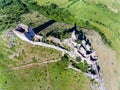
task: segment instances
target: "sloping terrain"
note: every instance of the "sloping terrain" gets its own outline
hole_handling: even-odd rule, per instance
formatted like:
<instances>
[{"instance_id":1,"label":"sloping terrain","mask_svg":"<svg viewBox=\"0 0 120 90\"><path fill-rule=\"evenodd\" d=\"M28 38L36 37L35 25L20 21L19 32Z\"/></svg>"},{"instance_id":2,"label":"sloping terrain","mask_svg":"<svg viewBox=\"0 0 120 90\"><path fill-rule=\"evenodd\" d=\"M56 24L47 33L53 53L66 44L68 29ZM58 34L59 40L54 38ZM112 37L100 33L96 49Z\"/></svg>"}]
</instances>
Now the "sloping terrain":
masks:
<instances>
[{"instance_id":1,"label":"sloping terrain","mask_svg":"<svg viewBox=\"0 0 120 90\"><path fill-rule=\"evenodd\" d=\"M99 63L101 67L102 75L103 76L106 88L106 90L117 90L117 77L120 77L116 75L118 74L116 72L117 66L116 55L115 51L114 51L110 48L105 45L102 40L99 34L92 30L84 30L84 33L86 33L87 39L88 37L92 45L96 51L99 58Z\"/></svg>"},{"instance_id":2,"label":"sloping terrain","mask_svg":"<svg viewBox=\"0 0 120 90\"><path fill-rule=\"evenodd\" d=\"M104 43L105 44L114 50L116 54L116 58L111 57L115 60L116 60L117 64L113 65L113 67L116 67L114 71L110 72L115 74L117 74L117 82L117 87L120 87L119 84L119 67L120 61L119 63L120 55L120 20L120 16L119 7L120 9L119 1L113 0L110 1L106 0L105 1L101 0L91 0L90 2L86 0L63 0L63 2L62 2L59 0L51 0L47 1L41 0L42 1L36 0L30 0L37 3L38 7L38 8L42 8L40 11L44 10L44 12L43 14L54 19L62 21L68 23L75 23L80 26L85 28L92 29L98 32L101 36ZM64 16L64 11L68 12L69 13L67 17L66 13ZM109 88L112 90L115 90L111 88ZM61 12L59 13L55 13L57 12ZM57 18L60 17L61 19ZM104 53L107 53L107 49L106 52ZM61 9L61 11L58 10ZM112 76L115 77L116 77L116 76ZM115 8L115 12L114 10ZM54 12L55 10L56 12Z\"/></svg>"},{"instance_id":3,"label":"sloping terrain","mask_svg":"<svg viewBox=\"0 0 120 90\"><path fill-rule=\"evenodd\" d=\"M5 31L0 35L1 42L0 40L0 44L0 69L0 89L7 90L53 90L79 90L79 89L83 90L87 90L92 87L90 87L91 83L90 79L85 76L81 73L79 73L75 71L67 69L68 65L67 66L65 62L60 61L62 56L60 52L53 49L37 46L24 42L21 40L16 36L14 34L12 31L12 29ZM31 11L33 12L27 14L23 14L21 17L23 21L23 19L27 22L34 22L34 25L32 26L36 27L43 24L50 20L39 14L39 18L38 16L38 12ZM54 29L58 28L58 30L62 30L71 28L71 25L66 25L68 24L56 22L51 26L47 27L43 33L44 33L47 31L56 30ZM27 18L31 16L35 17L34 18L34 19Z\"/></svg>"},{"instance_id":4,"label":"sloping terrain","mask_svg":"<svg viewBox=\"0 0 120 90\"><path fill-rule=\"evenodd\" d=\"M66 66L61 62L56 62L57 60L61 60L61 53L53 49L46 48L38 46L31 45L22 41L18 38L11 32L15 27L19 23L24 23L34 28L45 23L50 21L52 19L56 20L61 22L56 22L44 29L40 34L46 34L46 32L53 31L57 29L59 31L63 31L66 29L70 29L74 23L81 27L94 30L99 33L93 31L89 31L85 32L90 41L97 52L99 57L100 61L99 61L103 75L106 87L109 90L119 90L120 88L119 84L120 84L119 76L120 74L119 69L120 61L119 63L120 55L120 23L119 0L90 0L90 2L83 0L63 0L61 3L61 0L4 0L0 0L0 40L0 89L3 90L51 90L89 90L91 89L90 84L91 84L90 79L85 77L83 74L70 70L65 69ZM48 62L54 60L56 61L53 64ZM68 22L70 24L64 24ZM99 37L98 33L101 35ZM39 14L42 13L43 15Z\"/></svg>"},{"instance_id":5,"label":"sloping terrain","mask_svg":"<svg viewBox=\"0 0 120 90\"><path fill-rule=\"evenodd\" d=\"M6 68L1 67L0 74L0 89L9 90L32 90L50 90L50 89L54 90L58 89L57 90L65 89L63 90L79 90L80 87L83 90L88 90L89 87L90 89L90 79L86 77L81 73L76 72L76 71L65 69L68 65L66 67L65 62L63 62L59 61L61 57L61 52L55 51L57 50L32 45L28 43L26 43L22 41L15 36L14 35L15 40L12 42L11 43L11 38L8 36L14 33L11 32L6 32L6 33L1 35L3 47L1 44L1 48L2 52L5 54L1 54L2 56L0 60L1 65L2 65ZM14 44L12 47L8 45ZM50 64L50 61L54 61L52 62ZM4 49L5 52L3 52ZM62 86L65 85L64 87ZM57 61L58 59L58 63ZM55 64L54 62L55 60ZM48 75L49 73L49 77Z\"/></svg>"}]
</instances>

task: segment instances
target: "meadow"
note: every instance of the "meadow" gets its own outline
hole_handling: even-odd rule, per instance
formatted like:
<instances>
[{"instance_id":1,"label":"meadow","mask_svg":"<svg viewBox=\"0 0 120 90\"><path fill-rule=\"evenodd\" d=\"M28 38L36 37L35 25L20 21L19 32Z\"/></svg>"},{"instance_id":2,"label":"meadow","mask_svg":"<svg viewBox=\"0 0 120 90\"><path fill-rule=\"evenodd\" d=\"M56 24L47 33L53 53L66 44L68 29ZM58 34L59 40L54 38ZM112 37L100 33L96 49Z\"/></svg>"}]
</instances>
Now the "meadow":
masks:
<instances>
[{"instance_id":1,"label":"meadow","mask_svg":"<svg viewBox=\"0 0 120 90\"><path fill-rule=\"evenodd\" d=\"M1 64L0 71L0 89L3 90L45 90L49 89L56 90L56 89L59 90L63 89L66 90L79 90L80 87L83 90L88 90L89 87L90 89L90 79L83 75L83 73L79 73L75 71L67 69L68 65L68 58L61 58L61 52L57 51L56 50L38 46L31 45L22 41L17 37L15 35L15 40L16 46L12 46L15 48L9 48L11 49L6 48L9 47L9 37L3 34L0 37L4 37L4 40L0 41L3 44L0 44L1 49L0 47L1 52L0 55L1 55L0 60L0 66ZM49 61L51 60L60 60L60 61L52 63L43 64L42 62ZM8 57L12 55L16 55L10 59L10 58ZM19 53L18 55L16 54ZM34 64L32 65L29 64Z\"/></svg>"},{"instance_id":2,"label":"meadow","mask_svg":"<svg viewBox=\"0 0 120 90\"><path fill-rule=\"evenodd\" d=\"M94 0L90 0L90 2L89 2L85 0L63 0L61 3L61 0L21 0L23 1L17 0L0 0L0 39L1 37L0 44L0 72L4 72L4 73L0 74L0 89L7 90L27 90L45 90L48 83L47 82L47 77L49 80L49 85L48 85L51 90L58 90L62 88L64 89L62 90L79 90L80 87L83 90L88 90L89 86L89 78L87 78L82 74L71 70L67 70L60 66L64 66L64 64L60 62L55 63L46 65L35 66L26 68L19 70L9 71L10 68L11 68L32 63L38 63L44 60L57 60L61 58L61 53L56 51L55 50L42 47L37 47L29 45L28 44L23 42L16 37L15 42L16 46L12 48L9 49L9 36L8 38L5 32L8 31L13 30L18 23L24 23L33 27L35 27L51 19L52 19L56 20L60 22L64 22L68 24L72 24L72 26L75 22L79 27L97 31L101 36L105 44L115 50L117 54L117 59L118 65L120 64L119 60L120 58L119 53L120 55L120 25L119 27L120 21L120 12L116 13L110 10L108 7L109 6L118 10L119 10L120 7L119 2L112 0L109 3L109 0L96 0L99 1ZM12 59L9 58L9 55L14 54L18 54ZM47 71L46 73L47 69L49 73L49 78L47 75L46 77ZM32 13L36 11L40 13ZM36 56L34 57L29 57L31 56ZM43 17L43 15L45 16L47 17ZM9 70L5 72L4 71Z\"/></svg>"},{"instance_id":3,"label":"meadow","mask_svg":"<svg viewBox=\"0 0 120 90\"><path fill-rule=\"evenodd\" d=\"M120 11L119 13L120 8L120 4L118 0L89 0L91 1L83 0L63 0L61 3L61 0L46 0L48 1L40 0L30 0L34 2L35 2L36 10L40 12L44 15L55 20L63 22L70 24L72 24L76 23L78 27L79 26L83 28L85 28L89 30L94 30L98 32L101 36L104 43L105 44L109 47L113 49L116 53L116 61L117 63L115 72L118 76L117 78L120 79L119 77L119 70L120 60L119 62L120 56L120 20ZM120 80L117 80L118 86L120 88L119 84Z\"/></svg>"},{"instance_id":4,"label":"meadow","mask_svg":"<svg viewBox=\"0 0 120 90\"><path fill-rule=\"evenodd\" d=\"M60 60L61 58L61 52L57 51L53 49L37 46L31 45L25 42L21 41L18 37L14 36L13 35L14 39L10 39L12 38L11 36L13 32L12 31L16 26L19 23L24 23L31 26L32 27L36 27L50 20L50 19L45 17L36 11L31 10L28 12L23 12L19 14L18 12L20 12L20 7L19 7L15 9L12 8L17 7L17 5L11 3L10 6L8 5L1 9L1 16L5 15L5 17L0 19L3 22L0 22L0 40L0 86L0 90L46 90L49 88L53 90L57 90L55 89L62 90L60 89L69 90L79 90L80 87L83 90L88 90L89 87L90 89L90 79L86 77L81 73L76 72L76 71L64 69L67 68L68 64L67 65L63 62L59 61L54 63L42 64L42 62L54 60ZM54 29L59 28L59 30L69 29L71 26L64 23L59 23L59 22L54 25L46 29L44 33L50 30ZM12 19L14 16L8 19L6 18L10 15L14 15L14 14L17 16L13 19ZM15 2L13 3L17 3L18 2L14 0ZM11 44L15 44L12 46L11 48ZM10 3L9 1L5 3ZM63 84L65 85L63 88ZM23 67L22 68L18 68L21 67ZM46 75L49 74L49 76ZM10 10L13 9L12 11ZM17 13L13 13L14 12L15 12ZM18 20L16 19L19 18ZM60 26L55 26L58 25ZM24 67L21 66L26 66Z\"/></svg>"}]
</instances>

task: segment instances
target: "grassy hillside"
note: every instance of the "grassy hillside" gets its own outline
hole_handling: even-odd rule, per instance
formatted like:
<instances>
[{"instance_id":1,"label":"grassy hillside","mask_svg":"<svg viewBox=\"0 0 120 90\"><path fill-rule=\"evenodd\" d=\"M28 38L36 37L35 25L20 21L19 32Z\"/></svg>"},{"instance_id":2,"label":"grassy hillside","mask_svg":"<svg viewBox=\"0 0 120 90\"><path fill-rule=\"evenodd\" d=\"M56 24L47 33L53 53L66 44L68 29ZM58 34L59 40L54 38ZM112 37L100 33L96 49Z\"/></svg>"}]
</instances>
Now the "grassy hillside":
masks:
<instances>
[{"instance_id":1,"label":"grassy hillside","mask_svg":"<svg viewBox=\"0 0 120 90\"><path fill-rule=\"evenodd\" d=\"M100 34L104 42L108 44L110 46L116 51L118 59L119 58L120 58L119 54L120 52L120 48L119 50L120 44L119 42L120 38L120 25L119 27L120 19L120 12L116 13L112 12L106 5L102 4L103 2L95 4L97 3L93 2L89 2L80 0L63 0L63 2L62 2L59 0L46 0L48 1L40 0L30 0L38 3L33 3L37 6L36 7L35 9L47 16L53 19L73 24L74 23L78 23L76 24L82 27L90 29L95 30ZM53 6L56 5L56 7ZM66 12L68 13L63 13ZM114 6L116 6L115 4Z\"/></svg>"},{"instance_id":2,"label":"grassy hillside","mask_svg":"<svg viewBox=\"0 0 120 90\"><path fill-rule=\"evenodd\" d=\"M44 90L49 89L47 88L54 90L62 90L60 89L69 90L79 90L80 87L83 90L88 90L89 87L90 89L90 79L86 77L81 73L76 72L76 71L65 69L66 67L67 69L68 63L65 61L60 61L52 63L43 64L42 62L54 60L60 60L61 58L61 52L55 51L57 50L42 47L38 46L31 45L20 40L18 37L14 36L15 40L12 42L16 45L10 48L10 41L11 39L9 35L10 35L13 33L11 32L6 31L5 33L0 36L1 40L2 39L0 46L0 88L2 90Z\"/></svg>"},{"instance_id":3,"label":"grassy hillside","mask_svg":"<svg viewBox=\"0 0 120 90\"><path fill-rule=\"evenodd\" d=\"M89 85L89 79L85 77L85 76L80 73L76 72L72 70L65 70L62 66L62 62L60 65L60 62L56 62L58 63L54 63L47 66L43 64L44 65L37 65L33 67L27 67L22 69L11 71L6 72L2 74L0 74L0 89L3 90L34 90L47 90L48 88L52 90L62 90L60 89L69 90L89 90L90 86ZM47 68L48 66L49 70L47 72ZM48 78L47 73L49 73L49 77ZM47 87L48 86L50 87Z\"/></svg>"},{"instance_id":4,"label":"grassy hillside","mask_svg":"<svg viewBox=\"0 0 120 90\"><path fill-rule=\"evenodd\" d=\"M0 0L0 33L5 30L8 29L9 29L17 25L17 23L21 20L20 16L25 13L28 13L29 11L30 10L26 7L25 3L24 5L20 0Z\"/></svg>"},{"instance_id":5,"label":"grassy hillside","mask_svg":"<svg viewBox=\"0 0 120 90\"><path fill-rule=\"evenodd\" d=\"M109 46L115 51L116 51L117 56L116 61L117 59L118 69L117 71L117 67L115 71L118 75L119 73L119 68L120 60L119 62L120 56L120 20L120 12L118 12L114 11L117 10L119 11L120 5L119 1L114 0L108 1L110 0L90 0L89 2L86 0L63 0L61 3L61 0L46 0L48 1L42 0L30 0L35 3L31 5L30 6L33 7L35 6L34 10L36 10L40 12L46 16L59 21L65 22L71 24L72 24L76 23L78 26L83 27L88 29L97 31L101 36L104 43ZM118 81L118 86L119 84L119 80ZM29 7L29 3L28 5ZM119 78L119 74L118 77Z\"/></svg>"},{"instance_id":6,"label":"grassy hillside","mask_svg":"<svg viewBox=\"0 0 120 90\"><path fill-rule=\"evenodd\" d=\"M53 90L64 90L79 90L80 87L83 90L88 90L89 87L90 89L90 79L86 77L81 73L76 72L72 70L67 70L64 62L58 62L47 64L42 64L42 62L54 60L60 60L61 58L61 52L57 51L53 49L36 46L26 43L22 41L11 32L15 27L18 23L24 23L31 26L32 27L36 27L45 23L49 21L50 19L45 17L39 13L30 9L27 10L29 11L22 12L24 8L21 7L21 8L17 6L19 0L12 0L15 2L11 2L11 4L6 5L2 8L0 10L3 13L0 13L1 17L4 16L4 18L0 18L1 21L2 19L2 22L0 22L0 28L1 32L0 37L0 83L0 90L47 90L47 88L49 88ZM45 32L51 30L57 29L62 30L70 28L71 26L64 23L61 23L57 22L53 25L45 29ZM5 4L6 3L10 3L10 2L6 0ZM9 15L13 16L8 19ZM14 19L14 15L15 13L16 17ZM23 4L19 4L20 6ZM63 88L63 84L65 85ZM18 13L21 12L23 13Z\"/></svg>"},{"instance_id":7,"label":"grassy hillside","mask_svg":"<svg viewBox=\"0 0 120 90\"><path fill-rule=\"evenodd\" d=\"M120 4L119 0L90 0L87 2L92 2L104 4L110 9L112 9L110 10L115 12L120 11ZM86 1L87 1L88 0L86 0Z\"/></svg>"},{"instance_id":8,"label":"grassy hillside","mask_svg":"<svg viewBox=\"0 0 120 90\"><path fill-rule=\"evenodd\" d=\"M109 10L106 5L100 4L102 3L96 3L98 4L91 2L93 3L85 2L87 1L75 0L65 0L62 2L59 1L61 0L46 0L48 1L40 0L32 0L38 2L37 4L41 6L41 7L38 6L40 12L44 9L43 15L44 14L54 19L60 20L65 22L68 23L77 23L77 25L90 29L93 29L100 33L106 43L107 42L110 46L111 44L114 49L117 49L117 47L120 47L119 45L118 39L120 39L120 29L119 25L120 21L120 13L115 13ZM55 8L53 8L52 5L54 4L59 5ZM60 13L56 15L56 13L52 11L55 10L57 11L55 12L60 12ZM69 12L64 15L64 12L65 10ZM60 8L63 11L59 11ZM120 52L119 50L118 52ZM58 18L59 17L61 18Z\"/></svg>"},{"instance_id":9,"label":"grassy hillside","mask_svg":"<svg viewBox=\"0 0 120 90\"><path fill-rule=\"evenodd\" d=\"M10 68L12 68L28 64L35 63L39 63L48 60L57 60L61 58L61 53L56 51L56 50L40 47L35 47L23 42L16 37L13 41L15 45L11 49L10 46L10 37L6 30L12 30L18 23L22 23L22 22L29 25L33 27L35 27L48 21L52 19L70 24L74 24L75 23L79 26L85 28L95 30L102 36L102 39L106 45L108 45L114 49L116 51L118 59L118 64L119 66L120 52L120 25L119 27L120 21L120 12L116 13L115 13L108 8L109 4L112 8L119 10L119 2L115 0L111 0L109 3L109 0L90 0L90 2L83 0L31 0L0 0L0 40L0 89L7 90L22 90L45 90L47 85L51 87L48 87L52 90L58 90L62 88L64 89L62 90L79 90L80 87L81 89L82 90L88 90L89 86L89 79L85 77L81 74L75 72L71 70L67 70L60 67L65 64L61 63L56 63L45 65L34 66L20 69L21 70L15 70L9 71ZM63 26L61 24L59 29L63 30ZM47 75L46 77L47 71L48 69L49 74L49 78ZM45 31L52 30L51 26L50 28ZM45 18L49 16L50 19ZM61 23L59 23L55 25L59 25ZM33 11L38 11L37 13ZM38 13L42 13L43 15L42 15ZM44 14L46 17L43 17ZM54 28L54 29L58 29L59 28ZM55 83L58 82L59 84Z\"/></svg>"}]
</instances>

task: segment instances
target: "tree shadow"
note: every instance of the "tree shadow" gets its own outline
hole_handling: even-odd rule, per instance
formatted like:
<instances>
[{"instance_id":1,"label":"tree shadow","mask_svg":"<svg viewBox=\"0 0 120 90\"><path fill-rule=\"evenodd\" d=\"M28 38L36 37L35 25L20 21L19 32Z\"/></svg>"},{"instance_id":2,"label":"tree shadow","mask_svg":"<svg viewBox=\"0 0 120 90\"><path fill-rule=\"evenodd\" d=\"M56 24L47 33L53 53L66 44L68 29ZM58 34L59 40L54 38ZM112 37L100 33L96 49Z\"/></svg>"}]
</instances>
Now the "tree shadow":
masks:
<instances>
[{"instance_id":1,"label":"tree shadow","mask_svg":"<svg viewBox=\"0 0 120 90\"><path fill-rule=\"evenodd\" d=\"M39 25L39 26L34 28L33 31L37 34L38 33L49 26L56 22L55 20L49 20L49 21L41 25Z\"/></svg>"},{"instance_id":2,"label":"tree shadow","mask_svg":"<svg viewBox=\"0 0 120 90\"><path fill-rule=\"evenodd\" d=\"M86 41L86 45L89 44L87 45L91 46L91 44L89 40L88 38L87 40L87 38L84 34L82 30L78 31L77 29L76 32L78 35L78 39L82 41L82 40Z\"/></svg>"},{"instance_id":3,"label":"tree shadow","mask_svg":"<svg viewBox=\"0 0 120 90\"><path fill-rule=\"evenodd\" d=\"M57 31L51 31L46 34L47 37L51 35L52 36L57 37L55 38L60 38L60 36L61 32L56 30ZM68 29L66 29L61 33L70 33L74 31L75 29L76 31L76 23L74 26Z\"/></svg>"},{"instance_id":4,"label":"tree shadow","mask_svg":"<svg viewBox=\"0 0 120 90\"><path fill-rule=\"evenodd\" d=\"M86 44L89 44L87 45L91 46L91 44L89 40L87 38Z\"/></svg>"},{"instance_id":5,"label":"tree shadow","mask_svg":"<svg viewBox=\"0 0 120 90\"><path fill-rule=\"evenodd\" d=\"M87 38L84 34L82 30L78 31L80 30L77 30L76 22L73 27L67 30L67 32L73 32L75 29L75 33L78 34L78 39L83 40L87 41L86 42L86 45L87 43L90 47L91 45L91 44Z\"/></svg>"},{"instance_id":6,"label":"tree shadow","mask_svg":"<svg viewBox=\"0 0 120 90\"><path fill-rule=\"evenodd\" d=\"M74 30L77 31L76 24L76 22L73 27L68 29L67 32L73 32Z\"/></svg>"},{"instance_id":7,"label":"tree shadow","mask_svg":"<svg viewBox=\"0 0 120 90\"><path fill-rule=\"evenodd\" d=\"M56 31L51 31L46 34L47 38L48 36L52 36L58 38L60 38L60 32Z\"/></svg>"}]
</instances>

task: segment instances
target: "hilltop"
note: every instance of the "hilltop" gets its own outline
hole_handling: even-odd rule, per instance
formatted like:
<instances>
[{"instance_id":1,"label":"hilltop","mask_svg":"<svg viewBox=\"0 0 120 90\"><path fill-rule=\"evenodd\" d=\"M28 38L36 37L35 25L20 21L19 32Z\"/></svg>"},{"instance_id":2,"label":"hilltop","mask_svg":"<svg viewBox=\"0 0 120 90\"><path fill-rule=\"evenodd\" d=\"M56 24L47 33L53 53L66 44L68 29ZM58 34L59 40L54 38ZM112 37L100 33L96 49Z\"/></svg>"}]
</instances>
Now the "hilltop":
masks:
<instances>
[{"instance_id":1,"label":"hilltop","mask_svg":"<svg viewBox=\"0 0 120 90\"><path fill-rule=\"evenodd\" d=\"M90 0L89 2L86 0L63 0L61 3L61 0L28 0L0 0L0 39L1 37L0 46L0 73L1 71L0 78L1 82L0 84L0 88L6 90L12 90L14 89L18 90L22 87L23 90L27 89L30 90L40 90L46 90L44 89L61 90L62 87L64 90L73 90L81 88L83 90L95 89L95 87L91 87L94 81L84 76L83 73L79 73L75 71L71 70L65 70L67 62L61 62L62 57L62 53L53 49L43 47L39 46L31 45L28 43L22 41L17 37L13 34L12 30L16 28L19 23L24 23L33 28L43 27L44 29L38 34L43 36L45 38L55 31L61 35L57 34L55 35L60 38L61 42L62 41L70 36L70 34L65 34L66 30L73 29L75 22L78 30L82 30L86 36L90 41L93 47L96 51L99 58L99 62L101 67L102 75L105 82L105 85L108 90L119 90L119 64L120 54L119 56L120 51L119 46L120 48L119 40L120 42L120 25L119 27L120 19L120 5L119 1L113 0L109 1L109 0L103 1L105 0ZM45 24L50 22L53 21L48 27L44 28ZM68 46L64 46L68 51L72 49ZM56 44L53 41L52 44ZM14 70L9 70L12 68ZM56 61L52 63L52 61Z\"/></svg>"}]
</instances>

